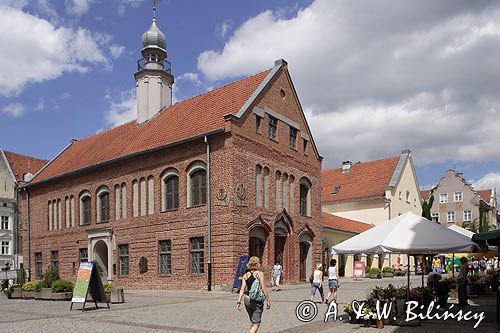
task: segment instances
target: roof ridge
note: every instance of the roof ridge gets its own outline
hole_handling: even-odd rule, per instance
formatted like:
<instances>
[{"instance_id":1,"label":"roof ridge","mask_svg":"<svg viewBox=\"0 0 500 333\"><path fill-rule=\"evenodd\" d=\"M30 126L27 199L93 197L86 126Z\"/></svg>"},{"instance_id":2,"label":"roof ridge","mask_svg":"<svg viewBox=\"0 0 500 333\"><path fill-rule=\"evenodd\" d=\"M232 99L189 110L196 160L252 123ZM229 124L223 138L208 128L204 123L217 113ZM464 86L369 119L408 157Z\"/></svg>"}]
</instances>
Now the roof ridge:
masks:
<instances>
[{"instance_id":1,"label":"roof ridge","mask_svg":"<svg viewBox=\"0 0 500 333\"><path fill-rule=\"evenodd\" d=\"M379 162L398 158L399 160L400 156L391 156L393 157L388 157L380 159L363 162L359 161L360 162L353 162L352 166L359 165L364 165ZM343 168L341 167L335 167L337 168L333 168L323 169L320 171L325 172L338 170Z\"/></svg>"}]
</instances>

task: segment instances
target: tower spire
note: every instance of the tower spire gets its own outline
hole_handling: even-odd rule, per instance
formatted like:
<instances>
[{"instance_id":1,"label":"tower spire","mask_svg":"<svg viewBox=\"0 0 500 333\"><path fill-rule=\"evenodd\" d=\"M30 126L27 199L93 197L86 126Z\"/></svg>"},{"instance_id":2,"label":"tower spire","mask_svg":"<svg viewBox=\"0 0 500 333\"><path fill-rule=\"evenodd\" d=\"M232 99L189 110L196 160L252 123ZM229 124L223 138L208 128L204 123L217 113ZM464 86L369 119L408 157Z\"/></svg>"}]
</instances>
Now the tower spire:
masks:
<instances>
[{"instance_id":1,"label":"tower spire","mask_svg":"<svg viewBox=\"0 0 500 333\"><path fill-rule=\"evenodd\" d=\"M156 4L159 3L159 0L152 0L153 6L153 20L156 20Z\"/></svg>"}]
</instances>

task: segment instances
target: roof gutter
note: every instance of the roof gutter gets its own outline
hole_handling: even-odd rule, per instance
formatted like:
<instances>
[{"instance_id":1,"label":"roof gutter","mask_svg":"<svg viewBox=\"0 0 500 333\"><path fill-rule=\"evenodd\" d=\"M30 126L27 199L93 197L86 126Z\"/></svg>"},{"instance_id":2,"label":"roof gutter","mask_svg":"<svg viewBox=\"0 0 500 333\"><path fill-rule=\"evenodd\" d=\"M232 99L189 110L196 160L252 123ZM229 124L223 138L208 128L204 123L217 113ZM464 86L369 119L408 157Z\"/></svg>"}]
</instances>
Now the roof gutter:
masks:
<instances>
[{"instance_id":1,"label":"roof gutter","mask_svg":"<svg viewBox=\"0 0 500 333\"><path fill-rule=\"evenodd\" d=\"M54 176L34 183L29 183L24 186L25 188L29 188L66 177L76 175L84 172L89 171L105 166L128 160L137 157L142 156L154 152L169 148L190 142L192 141L204 139L206 137L210 136L224 132L224 128L219 128L214 130L178 141L147 150L137 152L99 163L95 164L72 171Z\"/></svg>"}]
</instances>

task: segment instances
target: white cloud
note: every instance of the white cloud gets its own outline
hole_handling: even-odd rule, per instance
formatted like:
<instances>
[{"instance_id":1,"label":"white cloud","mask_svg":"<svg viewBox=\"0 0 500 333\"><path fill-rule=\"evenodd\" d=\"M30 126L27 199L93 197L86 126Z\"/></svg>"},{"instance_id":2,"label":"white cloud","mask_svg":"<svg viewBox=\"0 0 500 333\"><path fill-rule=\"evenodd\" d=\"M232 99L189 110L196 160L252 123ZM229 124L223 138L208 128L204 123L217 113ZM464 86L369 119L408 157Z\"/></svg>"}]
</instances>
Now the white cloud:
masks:
<instances>
[{"instance_id":1,"label":"white cloud","mask_svg":"<svg viewBox=\"0 0 500 333\"><path fill-rule=\"evenodd\" d=\"M80 16L88 12L93 1L94 0L65 0L65 4L66 12L71 15Z\"/></svg>"},{"instance_id":2,"label":"white cloud","mask_svg":"<svg viewBox=\"0 0 500 333\"><path fill-rule=\"evenodd\" d=\"M42 99L40 99L37 105L34 107L34 111L43 111L45 108L45 101Z\"/></svg>"},{"instance_id":3,"label":"white cloud","mask_svg":"<svg viewBox=\"0 0 500 333\"><path fill-rule=\"evenodd\" d=\"M474 188L474 189L478 190L485 189L495 188L497 193L497 203L500 195L498 191L500 190L500 173L498 173L492 172L485 175L483 177L476 181L472 180L472 184Z\"/></svg>"},{"instance_id":4,"label":"white cloud","mask_svg":"<svg viewBox=\"0 0 500 333\"><path fill-rule=\"evenodd\" d=\"M232 28L232 24L231 20L225 20L216 28L216 32L220 37L224 38L230 30Z\"/></svg>"},{"instance_id":5,"label":"white cloud","mask_svg":"<svg viewBox=\"0 0 500 333\"><path fill-rule=\"evenodd\" d=\"M25 111L25 106L20 103L12 103L3 107L2 110L5 114L6 113L11 116L17 118L23 116Z\"/></svg>"},{"instance_id":6,"label":"white cloud","mask_svg":"<svg viewBox=\"0 0 500 333\"><path fill-rule=\"evenodd\" d=\"M201 82L197 73L189 72L188 72L176 77L177 82L178 81L186 81L191 82L196 85L199 85Z\"/></svg>"},{"instance_id":7,"label":"white cloud","mask_svg":"<svg viewBox=\"0 0 500 333\"><path fill-rule=\"evenodd\" d=\"M109 101L110 105L108 109L105 113L105 119L106 123L112 127L115 127L130 121L136 119L137 115L137 105L135 93L135 89L131 89L121 93L117 98L113 98L108 92L105 97Z\"/></svg>"},{"instance_id":8,"label":"white cloud","mask_svg":"<svg viewBox=\"0 0 500 333\"><path fill-rule=\"evenodd\" d=\"M0 48L0 94L5 96L18 95L27 84L39 82L59 77L65 72L70 72L74 71L85 72L90 69L89 65L108 64L94 36L87 30L83 28L76 28L58 27L44 19L23 12L16 8L0 5L0 45L10 45Z\"/></svg>"},{"instance_id":9,"label":"white cloud","mask_svg":"<svg viewBox=\"0 0 500 333\"><path fill-rule=\"evenodd\" d=\"M121 0L121 2L118 6L118 14L119 16L123 16L126 10L127 6L129 6L133 8L136 8L140 6L144 1L145 0Z\"/></svg>"},{"instance_id":10,"label":"white cloud","mask_svg":"<svg viewBox=\"0 0 500 333\"><path fill-rule=\"evenodd\" d=\"M118 45L116 44L112 44L109 48L111 54L114 59L116 59L120 57L123 53L125 50L125 46Z\"/></svg>"},{"instance_id":11,"label":"white cloud","mask_svg":"<svg viewBox=\"0 0 500 333\"><path fill-rule=\"evenodd\" d=\"M387 0L372 2L316 0L309 6L301 9L293 16L267 10L249 19L233 31L221 50L205 50L198 57L198 68L208 80L216 81L250 74L272 67L275 59L283 58L289 61L289 68L303 106L307 111L315 139L325 160L324 165L329 168L343 160L364 160L397 154L403 147L414 150L417 165L448 161L471 162L481 160L500 161L500 137L496 134L500 124L500 100L496 87L500 86L500 67L496 66L500 52L500 7L498 2L463 2L449 1L429 2L411 1L400 7Z\"/></svg>"}]
</instances>

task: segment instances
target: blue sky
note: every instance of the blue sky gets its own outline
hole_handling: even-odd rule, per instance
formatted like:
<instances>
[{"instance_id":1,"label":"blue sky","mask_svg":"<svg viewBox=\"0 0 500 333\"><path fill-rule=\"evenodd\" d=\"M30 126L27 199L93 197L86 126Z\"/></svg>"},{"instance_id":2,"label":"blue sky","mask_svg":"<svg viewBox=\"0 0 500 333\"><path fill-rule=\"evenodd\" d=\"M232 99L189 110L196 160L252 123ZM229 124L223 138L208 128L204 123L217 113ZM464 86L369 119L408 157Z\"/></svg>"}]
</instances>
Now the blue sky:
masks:
<instances>
[{"instance_id":1,"label":"blue sky","mask_svg":"<svg viewBox=\"0 0 500 333\"><path fill-rule=\"evenodd\" d=\"M398 155L401 149L410 148L413 152L420 184L424 186L435 184L448 168L455 166L479 187L500 185L500 141L497 132L500 127L500 99L497 92L500 84L500 6L493 1L441 1L437 4L409 1L394 7L394 2L382 0L377 2L324 0L308 1L162 1L158 6L157 14L159 25L167 37L168 56L176 79L174 94L179 101L225 83L272 66L276 58L286 59L321 154L325 157L324 167L334 167L344 160L362 161ZM140 37L151 23L151 2L146 0L21 0L0 0L0 42L2 46L0 53L0 148L50 159L73 138L82 138L129 120L134 113L134 73L140 54Z\"/></svg>"}]
</instances>

